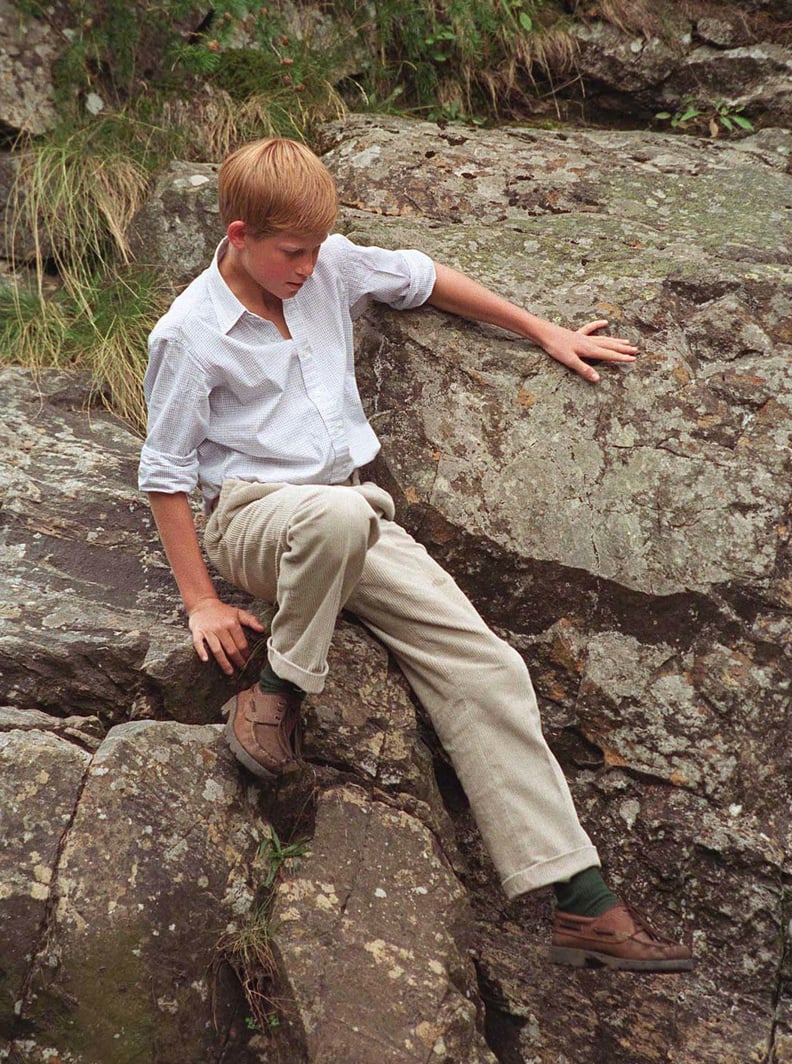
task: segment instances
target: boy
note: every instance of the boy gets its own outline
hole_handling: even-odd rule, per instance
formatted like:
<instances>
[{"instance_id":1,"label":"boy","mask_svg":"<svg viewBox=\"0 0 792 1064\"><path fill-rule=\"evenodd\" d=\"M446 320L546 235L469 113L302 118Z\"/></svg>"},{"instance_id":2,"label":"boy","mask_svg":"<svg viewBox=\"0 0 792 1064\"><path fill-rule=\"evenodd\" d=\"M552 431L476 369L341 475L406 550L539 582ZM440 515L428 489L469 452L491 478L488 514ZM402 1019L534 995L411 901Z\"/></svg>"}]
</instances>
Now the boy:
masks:
<instances>
[{"instance_id":1,"label":"boy","mask_svg":"<svg viewBox=\"0 0 792 1064\"><path fill-rule=\"evenodd\" d=\"M184 603L196 651L204 662L212 655L228 675L246 662L245 628L263 631L257 617L220 601L203 560L186 495L200 483L209 520L203 541L210 561L227 580L277 605L268 642L268 658L258 683L225 703L226 737L239 762L264 780L294 768L301 699L323 689L329 643L340 608L352 610L393 653L427 711L454 764L508 897L552 883L558 900L550 959L558 963L653 971L682 971L694 966L689 950L664 939L610 892L600 875L598 853L580 825L563 774L543 738L531 682L521 656L493 634L449 577L395 521L392 499L373 483L360 483L357 472L380 448L362 410L354 375L351 313L369 296L401 309L427 304L508 330L539 343L549 355L593 383L600 378L582 358L631 363L637 350L624 340L593 334L608 323L596 320L573 332L537 318L419 252L357 247L340 235L328 236L337 217L337 196L332 177L317 157L296 142L274 139L248 144L227 157L219 173L220 214L227 231L211 265L177 299L152 332L145 387L150 427L141 457L140 486L147 494Z\"/></svg>"}]
</instances>

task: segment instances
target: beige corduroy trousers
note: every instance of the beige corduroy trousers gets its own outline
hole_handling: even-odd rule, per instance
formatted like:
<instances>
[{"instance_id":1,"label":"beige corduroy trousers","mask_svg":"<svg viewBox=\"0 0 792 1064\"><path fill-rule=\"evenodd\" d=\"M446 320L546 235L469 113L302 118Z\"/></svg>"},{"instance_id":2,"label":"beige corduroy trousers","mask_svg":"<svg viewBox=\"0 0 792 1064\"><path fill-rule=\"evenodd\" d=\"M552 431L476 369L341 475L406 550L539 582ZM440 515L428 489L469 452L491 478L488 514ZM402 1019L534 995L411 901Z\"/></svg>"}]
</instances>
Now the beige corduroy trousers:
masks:
<instances>
[{"instance_id":1,"label":"beige corduroy trousers","mask_svg":"<svg viewBox=\"0 0 792 1064\"><path fill-rule=\"evenodd\" d=\"M327 655L337 616L342 607L354 613L391 651L426 710L466 792L474 816L509 897L561 880L599 862L597 852L579 822L563 773L543 738L535 695L526 666L517 652L492 632L454 581L394 519L391 496L373 483L334 486L267 484L228 480L206 528L205 545L210 560L227 580L256 596L277 604L267 651L273 671L311 694L322 691L327 671Z\"/></svg>"}]
</instances>

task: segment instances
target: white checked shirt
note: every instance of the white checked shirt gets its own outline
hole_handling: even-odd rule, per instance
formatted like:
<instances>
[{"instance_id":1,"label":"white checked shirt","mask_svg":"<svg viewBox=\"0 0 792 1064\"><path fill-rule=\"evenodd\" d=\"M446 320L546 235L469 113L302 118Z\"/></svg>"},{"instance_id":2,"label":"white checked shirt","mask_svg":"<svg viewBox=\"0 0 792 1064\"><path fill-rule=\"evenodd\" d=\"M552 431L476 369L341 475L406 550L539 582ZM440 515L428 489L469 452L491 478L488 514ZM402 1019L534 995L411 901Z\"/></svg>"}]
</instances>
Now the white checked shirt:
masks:
<instances>
[{"instance_id":1,"label":"white checked shirt","mask_svg":"<svg viewBox=\"0 0 792 1064\"><path fill-rule=\"evenodd\" d=\"M149 342L149 364L143 387L149 412L148 433L141 455L138 483L142 491L189 492L199 483L207 506L218 495L224 479L233 478L260 482L339 483L376 455L380 445L365 416L355 381L352 320L355 310L369 297L403 310L421 305L429 298L436 278L432 261L421 252L359 247L340 235L332 235L323 243L314 271L295 296L282 303L291 339L284 339L274 324L248 311L227 286L217 267L228 245L222 241L210 266L187 287L152 331Z\"/></svg>"}]
</instances>

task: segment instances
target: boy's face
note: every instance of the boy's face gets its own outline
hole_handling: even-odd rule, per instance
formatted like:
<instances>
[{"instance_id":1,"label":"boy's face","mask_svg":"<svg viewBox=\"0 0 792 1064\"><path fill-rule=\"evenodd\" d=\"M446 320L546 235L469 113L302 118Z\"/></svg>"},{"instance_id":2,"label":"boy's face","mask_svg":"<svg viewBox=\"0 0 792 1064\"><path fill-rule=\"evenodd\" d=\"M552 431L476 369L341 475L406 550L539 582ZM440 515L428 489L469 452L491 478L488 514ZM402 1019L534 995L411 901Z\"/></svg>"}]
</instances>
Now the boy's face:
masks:
<instances>
[{"instance_id":1,"label":"boy's face","mask_svg":"<svg viewBox=\"0 0 792 1064\"><path fill-rule=\"evenodd\" d=\"M283 231L269 236L255 237L249 234L242 223L233 223L229 228L229 240L234 248L238 267L265 293L280 300L288 299L294 296L313 272L321 246L328 234L291 231ZM238 224L242 230L232 231Z\"/></svg>"}]
</instances>

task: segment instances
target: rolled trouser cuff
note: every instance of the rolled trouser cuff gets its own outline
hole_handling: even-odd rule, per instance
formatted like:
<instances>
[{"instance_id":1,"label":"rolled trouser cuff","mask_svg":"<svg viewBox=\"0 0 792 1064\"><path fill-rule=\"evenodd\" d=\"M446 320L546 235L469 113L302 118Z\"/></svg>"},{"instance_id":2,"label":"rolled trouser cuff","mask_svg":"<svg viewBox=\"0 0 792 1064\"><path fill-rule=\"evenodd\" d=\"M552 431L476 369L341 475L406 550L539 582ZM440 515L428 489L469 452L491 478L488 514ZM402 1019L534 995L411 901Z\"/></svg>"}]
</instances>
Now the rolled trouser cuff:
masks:
<instances>
[{"instance_id":1,"label":"rolled trouser cuff","mask_svg":"<svg viewBox=\"0 0 792 1064\"><path fill-rule=\"evenodd\" d=\"M594 846L585 846L568 853L534 864L508 876L502 882L502 886L509 899L524 893L568 879L587 868L600 867L601 863L597 850Z\"/></svg>"},{"instance_id":2,"label":"rolled trouser cuff","mask_svg":"<svg viewBox=\"0 0 792 1064\"><path fill-rule=\"evenodd\" d=\"M318 694L323 690L329 669L326 663L321 671L309 671L294 664L272 646L271 638L267 644L269 662L273 670L279 678L290 682L308 694Z\"/></svg>"}]
</instances>

